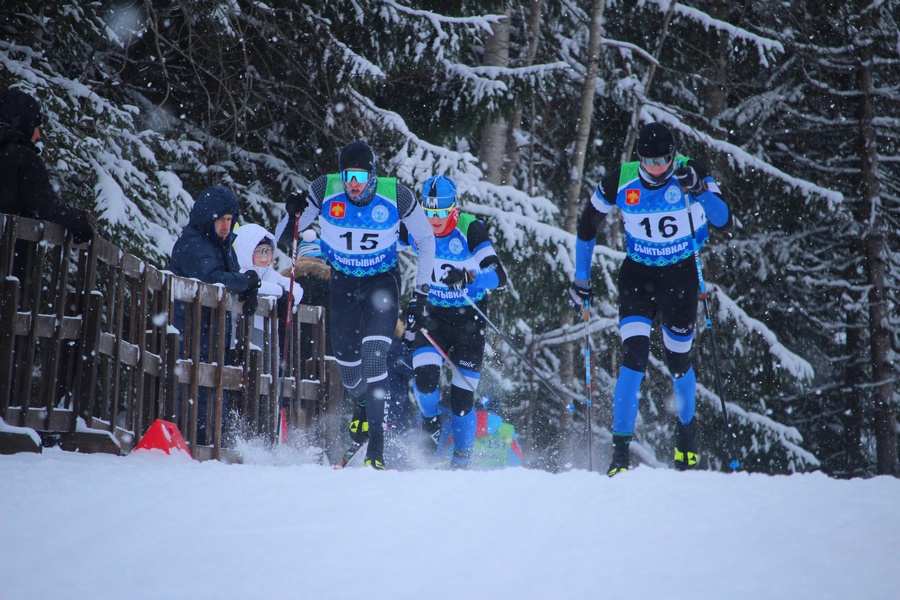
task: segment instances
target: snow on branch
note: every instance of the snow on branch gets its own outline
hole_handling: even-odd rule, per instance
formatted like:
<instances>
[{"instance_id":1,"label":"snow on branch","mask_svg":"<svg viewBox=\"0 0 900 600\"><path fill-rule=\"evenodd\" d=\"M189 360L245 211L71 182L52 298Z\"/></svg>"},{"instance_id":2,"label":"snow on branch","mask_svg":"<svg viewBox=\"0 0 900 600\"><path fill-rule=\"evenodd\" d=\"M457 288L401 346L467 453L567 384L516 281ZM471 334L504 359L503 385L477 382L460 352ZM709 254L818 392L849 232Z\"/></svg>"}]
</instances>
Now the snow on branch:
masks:
<instances>
[{"instance_id":1,"label":"snow on branch","mask_svg":"<svg viewBox=\"0 0 900 600\"><path fill-rule=\"evenodd\" d=\"M749 425L756 431L762 434L765 439L761 448L760 443L753 435L754 447L747 449L752 452L766 452L771 445L772 438L788 452L789 457L800 462L800 466L810 466L817 467L821 464L816 456L799 445L803 441L803 437L796 428L782 424L762 414L747 411L737 404L726 401L726 408L734 426L738 421ZM698 382L697 387L697 396L713 409L720 410L721 404L719 397L703 385Z\"/></svg>"},{"instance_id":2,"label":"snow on branch","mask_svg":"<svg viewBox=\"0 0 900 600\"><path fill-rule=\"evenodd\" d=\"M480 102L485 98L507 95L509 88L500 78L516 79L525 81L531 85L536 85L546 75L558 71L568 71L572 69L567 63L559 61L547 64L535 65L528 67L512 68L497 66L470 66L444 60L444 64L447 72L458 76L474 88L472 99L476 102Z\"/></svg>"},{"instance_id":3,"label":"snow on branch","mask_svg":"<svg viewBox=\"0 0 900 600\"><path fill-rule=\"evenodd\" d=\"M601 45L611 46L623 49L641 56L648 62L656 66L659 66L659 61L648 52L642 48L634 44L606 38L601 39Z\"/></svg>"},{"instance_id":4,"label":"snow on branch","mask_svg":"<svg viewBox=\"0 0 900 600\"><path fill-rule=\"evenodd\" d=\"M481 170L477 167L478 161L470 152L456 152L428 142L418 137L410 130L402 116L395 112L378 107L372 100L355 89L349 88L346 92L356 100L356 105L362 116L379 125L383 130L396 132L405 142L396 155L389 161L396 170L397 177L408 184L415 186L424 183L426 179L435 173L444 173L455 180L458 173L470 173L478 179L482 176Z\"/></svg>"},{"instance_id":5,"label":"snow on branch","mask_svg":"<svg viewBox=\"0 0 900 600\"><path fill-rule=\"evenodd\" d=\"M795 378L810 380L814 377L814 369L810 363L785 347L778 339L775 333L760 321L751 317L714 284L708 283L710 290L718 292L716 296L719 302L719 319L728 317L732 319L747 332L758 332L769 345L770 352L778 359L780 364L790 372Z\"/></svg>"},{"instance_id":6,"label":"snow on branch","mask_svg":"<svg viewBox=\"0 0 900 600\"><path fill-rule=\"evenodd\" d=\"M467 17L451 17L443 15L426 10L419 10L410 8L392 0L382 0L383 4L401 13L430 21L439 35L443 35L441 24L474 26L483 30L488 34L492 34L492 25L498 23L507 18L505 15L486 15Z\"/></svg>"},{"instance_id":7,"label":"snow on branch","mask_svg":"<svg viewBox=\"0 0 900 600\"><path fill-rule=\"evenodd\" d=\"M534 75L542 76L548 73L560 70L570 70L571 68L568 63L561 61L557 62L520 67L483 66L469 67L464 67L477 75L495 79L501 76L511 78L536 80Z\"/></svg>"},{"instance_id":8,"label":"snow on branch","mask_svg":"<svg viewBox=\"0 0 900 600\"><path fill-rule=\"evenodd\" d=\"M386 75L382 69L364 57L356 53L345 44L332 37L332 42L338 47L345 57L345 61L349 63L349 74L351 77L370 76L378 78L385 78Z\"/></svg>"},{"instance_id":9,"label":"snow on branch","mask_svg":"<svg viewBox=\"0 0 900 600\"><path fill-rule=\"evenodd\" d=\"M661 107L646 103L642 108L642 121L657 121L664 124L672 130L700 141L709 147L727 156L732 165L745 171L758 170L800 191L804 197L810 198L816 196L825 198L829 204L829 209L833 210L835 205L843 203L844 198L842 193L787 174L774 166L753 156L737 146L726 141L716 139L705 133L690 127L666 110Z\"/></svg>"},{"instance_id":10,"label":"snow on branch","mask_svg":"<svg viewBox=\"0 0 900 600\"><path fill-rule=\"evenodd\" d=\"M761 64L766 67L770 67L768 55L776 53L784 54L784 46L776 40L761 36L721 20L713 18L705 12L679 3L676 7L676 14L699 24L706 29L725 33L733 39L750 43L757 47ZM645 0L649 3L656 4L661 12L668 10L672 0Z\"/></svg>"}]
</instances>

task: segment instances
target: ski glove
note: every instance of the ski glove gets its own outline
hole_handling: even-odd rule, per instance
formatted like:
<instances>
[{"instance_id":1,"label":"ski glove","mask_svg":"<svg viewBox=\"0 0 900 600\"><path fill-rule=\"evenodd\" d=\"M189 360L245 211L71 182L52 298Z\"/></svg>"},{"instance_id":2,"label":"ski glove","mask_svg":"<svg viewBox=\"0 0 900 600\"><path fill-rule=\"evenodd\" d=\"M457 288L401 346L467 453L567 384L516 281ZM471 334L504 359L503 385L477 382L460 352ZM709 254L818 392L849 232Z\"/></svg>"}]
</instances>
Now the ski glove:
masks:
<instances>
[{"instance_id":1,"label":"ski glove","mask_svg":"<svg viewBox=\"0 0 900 600\"><path fill-rule=\"evenodd\" d=\"M583 308L586 300L590 305L594 305L594 294L589 280L576 279L573 282L569 290L569 295L571 300L576 308Z\"/></svg>"},{"instance_id":2,"label":"ski glove","mask_svg":"<svg viewBox=\"0 0 900 600\"><path fill-rule=\"evenodd\" d=\"M258 307L258 291L261 284L260 278L257 272L253 270L249 270L244 273L248 278L248 286L245 291L239 294L238 298L243 304L242 314L246 317L255 313Z\"/></svg>"},{"instance_id":3,"label":"ski glove","mask_svg":"<svg viewBox=\"0 0 900 600\"><path fill-rule=\"evenodd\" d=\"M702 193L704 190L701 182L694 168L690 166L682 166L675 170L673 175L678 181L682 188L696 195Z\"/></svg>"},{"instance_id":4,"label":"ski glove","mask_svg":"<svg viewBox=\"0 0 900 600\"><path fill-rule=\"evenodd\" d=\"M368 439L369 425L367 419L365 403L361 405L357 404L354 408L349 426L349 430L351 439L354 443L361 444Z\"/></svg>"},{"instance_id":5,"label":"ski glove","mask_svg":"<svg viewBox=\"0 0 900 600\"><path fill-rule=\"evenodd\" d=\"M291 193L285 203L286 211L289 215L296 215L302 213L306 208L308 204L309 198L307 191L296 191Z\"/></svg>"},{"instance_id":6,"label":"ski glove","mask_svg":"<svg viewBox=\"0 0 900 600\"><path fill-rule=\"evenodd\" d=\"M474 271L466 269L462 269L450 266L446 274L441 280L442 283L452 290L459 290L474 282L476 275Z\"/></svg>"},{"instance_id":7,"label":"ski glove","mask_svg":"<svg viewBox=\"0 0 900 600\"><path fill-rule=\"evenodd\" d=\"M406 314L407 330L414 333L424 326L428 315L427 286L422 286L422 288L417 288L414 292L413 296L408 305Z\"/></svg>"}]
</instances>

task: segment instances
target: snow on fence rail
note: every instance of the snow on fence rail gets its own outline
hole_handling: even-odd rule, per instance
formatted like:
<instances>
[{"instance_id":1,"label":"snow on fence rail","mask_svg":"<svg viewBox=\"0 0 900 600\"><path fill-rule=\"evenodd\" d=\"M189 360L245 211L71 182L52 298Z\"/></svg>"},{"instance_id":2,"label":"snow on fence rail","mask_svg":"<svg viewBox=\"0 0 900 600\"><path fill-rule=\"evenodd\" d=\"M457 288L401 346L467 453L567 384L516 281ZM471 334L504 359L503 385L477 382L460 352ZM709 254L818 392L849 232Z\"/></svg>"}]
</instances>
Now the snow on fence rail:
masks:
<instances>
[{"instance_id":1,"label":"snow on fence rail","mask_svg":"<svg viewBox=\"0 0 900 600\"><path fill-rule=\"evenodd\" d=\"M157 417L177 423L196 459L237 458L224 450L232 436L261 437L274 443L280 403L277 397L281 389L290 431L304 431L308 439L329 447L337 435L333 420L320 417L339 412L340 387L333 363L325 357L325 311L323 307L300 305L291 328L288 367L282 390L278 313L275 301L261 298L254 322L241 316L241 303L222 287L180 277L158 269L97 236L89 243L75 247L63 226L0 213L0 287L0 452L41 451L21 429L37 431L44 446L57 443L68 450L129 452ZM200 426L199 396L207 395L205 428ZM184 317L181 331L174 326L176 310ZM226 320L232 323L233 335L227 336ZM223 418L229 406L235 419ZM252 328L262 329L253 338Z\"/></svg>"}]
</instances>

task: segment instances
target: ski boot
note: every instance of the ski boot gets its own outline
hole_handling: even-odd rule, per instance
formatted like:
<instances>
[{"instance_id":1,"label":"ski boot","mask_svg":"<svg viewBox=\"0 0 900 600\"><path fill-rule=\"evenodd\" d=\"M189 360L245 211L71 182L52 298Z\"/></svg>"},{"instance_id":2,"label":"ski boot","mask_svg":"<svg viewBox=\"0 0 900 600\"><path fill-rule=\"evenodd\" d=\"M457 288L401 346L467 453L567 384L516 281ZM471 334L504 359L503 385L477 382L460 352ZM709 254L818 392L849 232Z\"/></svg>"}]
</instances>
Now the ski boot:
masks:
<instances>
[{"instance_id":1,"label":"ski boot","mask_svg":"<svg viewBox=\"0 0 900 600\"><path fill-rule=\"evenodd\" d=\"M423 416L422 431L422 449L425 456L434 456L437 451L441 434L441 415L429 418Z\"/></svg>"},{"instance_id":2,"label":"ski boot","mask_svg":"<svg viewBox=\"0 0 900 600\"><path fill-rule=\"evenodd\" d=\"M354 408L349 427L350 437L354 443L361 444L367 440L369 427L366 414L366 407L364 403L362 404L357 404Z\"/></svg>"},{"instance_id":3,"label":"ski boot","mask_svg":"<svg viewBox=\"0 0 900 600\"><path fill-rule=\"evenodd\" d=\"M696 420L694 417L688 425L683 425L678 419L676 423L674 458L675 468L680 471L688 470L697 468L699 463L699 453L696 426Z\"/></svg>"},{"instance_id":4,"label":"ski boot","mask_svg":"<svg viewBox=\"0 0 900 600\"><path fill-rule=\"evenodd\" d=\"M629 446L633 437L632 435L623 435L613 433L613 456L607 474L610 478L617 474L626 472L630 466Z\"/></svg>"},{"instance_id":5,"label":"ski boot","mask_svg":"<svg viewBox=\"0 0 900 600\"><path fill-rule=\"evenodd\" d=\"M373 468L377 470L386 470L383 453L384 447L384 434L380 432L369 435L368 444L364 466Z\"/></svg>"},{"instance_id":6,"label":"ski boot","mask_svg":"<svg viewBox=\"0 0 900 600\"><path fill-rule=\"evenodd\" d=\"M468 470L471 462L471 452L464 452L454 449L450 464L450 470Z\"/></svg>"}]
</instances>

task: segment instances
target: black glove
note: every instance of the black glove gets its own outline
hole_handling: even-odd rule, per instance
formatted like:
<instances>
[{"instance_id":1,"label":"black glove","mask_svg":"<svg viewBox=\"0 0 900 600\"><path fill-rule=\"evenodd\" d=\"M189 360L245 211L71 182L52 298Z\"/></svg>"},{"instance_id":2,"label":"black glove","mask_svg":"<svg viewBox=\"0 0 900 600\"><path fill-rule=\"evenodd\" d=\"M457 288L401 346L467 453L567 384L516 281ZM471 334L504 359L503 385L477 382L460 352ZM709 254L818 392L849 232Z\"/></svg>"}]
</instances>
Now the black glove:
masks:
<instances>
[{"instance_id":1,"label":"black glove","mask_svg":"<svg viewBox=\"0 0 900 600\"><path fill-rule=\"evenodd\" d=\"M92 214L87 211L79 211L78 215L72 223L67 226L71 232L73 241L76 245L82 244L92 239L95 231L96 219Z\"/></svg>"},{"instance_id":2,"label":"black glove","mask_svg":"<svg viewBox=\"0 0 900 600\"><path fill-rule=\"evenodd\" d=\"M365 404L359 405L358 403L354 408L349 426L351 440L355 443L361 444L367 440L369 429L366 412L366 408Z\"/></svg>"},{"instance_id":3,"label":"black glove","mask_svg":"<svg viewBox=\"0 0 900 600\"><path fill-rule=\"evenodd\" d=\"M675 170L673 175L678 181L682 188L696 194L702 193L703 189L702 184L694 168L690 166L682 166Z\"/></svg>"},{"instance_id":4,"label":"black glove","mask_svg":"<svg viewBox=\"0 0 900 600\"><path fill-rule=\"evenodd\" d=\"M258 306L258 290L261 284L260 278L257 272L253 270L249 270L244 273L248 278L248 286L246 290L238 295L238 299L243 303L242 315L247 316L254 314Z\"/></svg>"},{"instance_id":5,"label":"black glove","mask_svg":"<svg viewBox=\"0 0 900 600\"><path fill-rule=\"evenodd\" d=\"M594 294L589 280L585 280L575 279L569 289L569 295L576 308L583 308L586 300L591 306L594 302Z\"/></svg>"},{"instance_id":6,"label":"black glove","mask_svg":"<svg viewBox=\"0 0 900 600\"><path fill-rule=\"evenodd\" d=\"M428 317L428 312L427 289L416 289L407 307L406 319L407 323L406 330L414 333L424 326L425 322Z\"/></svg>"},{"instance_id":7,"label":"black glove","mask_svg":"<svg viewBox=\"0 0 900 600\"><path fill-rule=\"evenodd\" d=\"M462 289L473 282L475 279L475 272L467 269L461 269L454 267L450 267L441 282L449 288L453 290L458 290Z\"/></svg>"},{"instance_id":8,"label":"black glove","mask_svg":"<svg viewBox=\"0 0 900 600\"><path fill-rule=\"evenodd\" d=\"M308 191L296 191L291 193L285 203L287 213L290 215L296 215L302 213L307 207L309 200Z\"/></svg>"}]
</instances>

